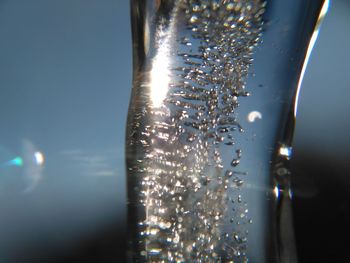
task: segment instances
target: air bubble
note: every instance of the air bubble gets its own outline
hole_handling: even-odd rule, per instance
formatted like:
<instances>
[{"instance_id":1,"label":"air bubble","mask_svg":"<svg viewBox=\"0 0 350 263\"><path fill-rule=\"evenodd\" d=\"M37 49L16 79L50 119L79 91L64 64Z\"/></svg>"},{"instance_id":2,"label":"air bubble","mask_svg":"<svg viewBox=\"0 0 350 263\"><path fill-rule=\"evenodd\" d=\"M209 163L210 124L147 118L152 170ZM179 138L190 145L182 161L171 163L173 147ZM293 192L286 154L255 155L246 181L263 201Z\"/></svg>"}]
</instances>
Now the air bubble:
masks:
<instances>
[{"instance_id":1,"label":"air bubble","mask_svg":"<svg viewBox=\"0 0 350 263\"><path fill-rule=\"evenodd\" d=\"M198 17L195 15L194 15L190 18L190 22L193 23L197 22L198 21Z\"/></svg>"},{"instance_id":2,"label":"air bubble","mask_svg":"<svg viewBox=\"0 0 350 263\"><path fill-rule=\"evenodd\" d=\"M233 159L231 162L231 166L235 167L240 163L240 159Z\"/></svg>"}]
</instances>

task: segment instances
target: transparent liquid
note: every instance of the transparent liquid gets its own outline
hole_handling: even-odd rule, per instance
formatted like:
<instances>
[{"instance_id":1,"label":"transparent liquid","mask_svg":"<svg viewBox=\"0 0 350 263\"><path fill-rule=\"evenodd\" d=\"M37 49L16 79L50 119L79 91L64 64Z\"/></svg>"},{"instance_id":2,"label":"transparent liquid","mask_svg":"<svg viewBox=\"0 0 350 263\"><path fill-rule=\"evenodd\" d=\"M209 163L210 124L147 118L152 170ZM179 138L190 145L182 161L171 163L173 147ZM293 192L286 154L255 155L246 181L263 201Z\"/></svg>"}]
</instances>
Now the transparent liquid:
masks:
<instances>
[{"instance_id":1,"label":"transparent liquid","mask_svg":"<svg viewBox=\"0 0 350 263\"><path fill-rule=\"evenodd\" d=\"M291 153L290 143L293 118L292 112L297 85L308 42L319 13L322 1L290 3L292 14L283 19L289 24L280 21L264 27L264 21L289 3L275 4L269 11L267 3L256 0L244 1L202 1L180 0L176 1L134 1L132 6L134 13L134 82L129 114L126 151L127 155L129 205L130 261L167 262L275 262L280 256L280 232L282 218L287 235L282 235L283 239L293 242L290 225L288 203L290 198L288 161ZM300 34L299 22L294 20L309 11L303 9L310 6L314 9L312 15L305 18L309 26ZM286 34L274 40L275 33ZM263 33L263 29L269 29L271 33ZM293 244L289 244L288 249L293 251ZM291 44L291 38L300 37Z\"/></svg>"}]
</instances>

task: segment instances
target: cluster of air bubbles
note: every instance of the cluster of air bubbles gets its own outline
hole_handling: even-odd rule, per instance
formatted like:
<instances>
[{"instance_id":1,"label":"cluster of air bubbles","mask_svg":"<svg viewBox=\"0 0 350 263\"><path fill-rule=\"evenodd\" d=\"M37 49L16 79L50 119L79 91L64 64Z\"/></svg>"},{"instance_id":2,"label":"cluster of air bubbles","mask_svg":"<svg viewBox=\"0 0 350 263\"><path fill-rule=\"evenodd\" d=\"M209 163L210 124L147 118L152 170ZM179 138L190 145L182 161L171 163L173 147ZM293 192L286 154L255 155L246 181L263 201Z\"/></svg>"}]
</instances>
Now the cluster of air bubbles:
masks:
<instances>
[{"instance_id":1,"label":"cluster of air bubbles","mask_svg":"<svg viewBox=\"0 0 350 263\"><path fill-rule=\"evenodd\" d=\"M175 51L170 53L175 55L171 59L171 83L165 89L169 90L162 104L156 107L149 106L135 119L135 131L141 130L140 135L131 144L141 148L143 154L139 157L133 170L141 180L141 185L139 202L144 207L145 217L139 224L139 243L142 248L141 255L151 262L247 262L247 252L248 234L246 226L253 221L249 217L248 207L241 190L244 185L244 172L238 171L244 149L237 149L235 138L244 132L237 118L240 97L250 96L245 87L249 69L253 61L252 56L254 48L259 42L261 37L262 16L265 4L258 0L179 0L172 14L177 33L171 46ZM232 157L227 159L227 152Z\"/></svg>"}]
</instances>

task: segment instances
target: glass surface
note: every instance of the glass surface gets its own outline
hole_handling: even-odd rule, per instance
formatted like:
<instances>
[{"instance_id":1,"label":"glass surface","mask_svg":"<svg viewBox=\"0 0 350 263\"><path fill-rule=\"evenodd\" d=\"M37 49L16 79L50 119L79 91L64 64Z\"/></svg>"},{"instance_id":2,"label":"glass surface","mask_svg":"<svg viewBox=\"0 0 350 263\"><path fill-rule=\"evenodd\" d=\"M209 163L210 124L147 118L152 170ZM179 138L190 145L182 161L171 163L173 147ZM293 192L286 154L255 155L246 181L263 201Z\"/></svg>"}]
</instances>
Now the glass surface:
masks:
<instances>
[{"instance_id":1,"label":"glass surface","mask_svg":"<svg viewBox=\"0 0 350 263\"><path fill-rule=\"evenodd\" d=\"M130 262L270 262L296 262L290 205L291 199L289 161L292 152L291 143L295 117L297 96L306 63L316 37L320 20L327 10L328 2L311 0L275 1L195 1L189 0L167 1L142 1L132 0L131 5L132 11L134 66L132 97L129 110L126 147L128 191L129 257Z\"/></svg>"}]
</instances>

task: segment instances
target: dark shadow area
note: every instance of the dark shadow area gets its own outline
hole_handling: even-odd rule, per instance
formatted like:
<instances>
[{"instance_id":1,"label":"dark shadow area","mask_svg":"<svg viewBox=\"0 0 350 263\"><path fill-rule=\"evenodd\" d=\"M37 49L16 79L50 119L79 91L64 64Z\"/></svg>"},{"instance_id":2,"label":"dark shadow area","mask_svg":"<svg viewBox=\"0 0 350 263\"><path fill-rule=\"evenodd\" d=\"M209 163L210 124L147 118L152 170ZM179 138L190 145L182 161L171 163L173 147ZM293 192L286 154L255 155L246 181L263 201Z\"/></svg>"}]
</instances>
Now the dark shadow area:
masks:
<instances>
[{"instance_id":1,"label":"dark shadow area","mask_svg":"<svg viewBox=\"0 0 350 263\"><path fill-rule=\"evenodd\" d=\"M126 244L126 236L124 230L117 226L112 226L111 229L106 229L106 231L98 236L92 237L88 240L83 241L70 251L68 251L62 256L57 257L57 260L51 261L57 263L70 262L99 262L103 263L116 262L126 262L125 258Z\"/></svg>"},{"instance_id":2,"label":"dark shadow area","mask_svg":"<svg viewBox=\"0 0 350 263\"><path fill-rule=\"evenodd\" d=\"M108 263L112 262L121 263L125 262L126 240L125 229L116 224L117 225L112 225L93 236L87 237L69 248L61 249L58 247L52 247L50 248L42 247L42 249L34 249L29 247L21 251L18 251L12 262L41 263L59 263L82 262L91 262Z\"/></svg>"},{"instance_id":3,"label":"dark shadow area","mask_svg":"<svg viewBox=\"0 0 350 263\"><path fill-rule=\"evenodd\" d=\"M348 162L334 159L318 154L307 152L296 153L292 162L292 183L294 190L293 206L294 210L294 220L297 246L299 259L299 263L322 262L345 262L344 259L349 258L348 251L350 228L350 195L349 193L350 181L348 177L348 173L350 166Z\"/></svg>"}]
</instances>

